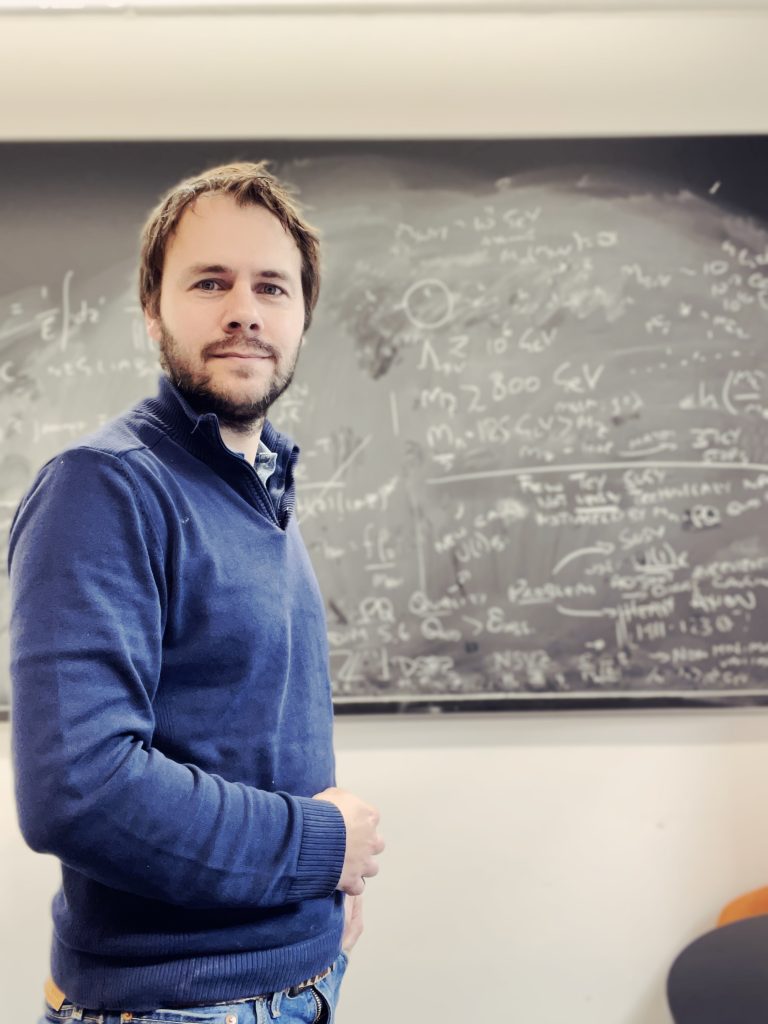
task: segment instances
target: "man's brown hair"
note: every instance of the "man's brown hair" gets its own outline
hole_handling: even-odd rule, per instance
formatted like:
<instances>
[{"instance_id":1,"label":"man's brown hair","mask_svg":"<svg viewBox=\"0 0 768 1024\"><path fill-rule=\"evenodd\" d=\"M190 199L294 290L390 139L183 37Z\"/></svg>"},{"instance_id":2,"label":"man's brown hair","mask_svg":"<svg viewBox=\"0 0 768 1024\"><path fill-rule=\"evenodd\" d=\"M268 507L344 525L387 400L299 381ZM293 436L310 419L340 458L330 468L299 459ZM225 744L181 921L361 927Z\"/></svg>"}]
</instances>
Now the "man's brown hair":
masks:
<instances>
[{"instance_id":1,"label":"man's brown hair","mask_svg":"<svg viewBox=\"0 0 768 1024\"><path fill-rule=\"evenodd\" d=\"M139 295L142 308L154 316L159 315L160 292L166 251L184 213L201 195L212 194L231 195L240 206L256 205L264 207L274 214L296 243L301 255L302 265L301 276L305 315L303 328L308 329L318 297L320 284L318 232L303 219L288 189L267 170L267 161L256 163L243 162L214 167L198 175L183 180L167 192L149 216L142 230L139 275Z\"/></svg>"}]
</instances>

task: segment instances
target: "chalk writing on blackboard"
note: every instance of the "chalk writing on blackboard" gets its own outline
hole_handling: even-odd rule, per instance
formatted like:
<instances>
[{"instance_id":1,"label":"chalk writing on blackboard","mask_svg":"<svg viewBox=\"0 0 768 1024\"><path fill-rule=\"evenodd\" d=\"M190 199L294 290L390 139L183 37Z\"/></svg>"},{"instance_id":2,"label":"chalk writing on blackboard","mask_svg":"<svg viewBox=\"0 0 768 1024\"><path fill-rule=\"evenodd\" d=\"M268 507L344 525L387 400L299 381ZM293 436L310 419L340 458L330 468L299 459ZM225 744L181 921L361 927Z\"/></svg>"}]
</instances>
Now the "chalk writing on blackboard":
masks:
<instances>
[{"instance_id":1,"label":"chalk writing on blackboard","mask_svg":"<svg viewBox=\"0 0 768 1024\"><path fill-rule=\"evenodd\" d=\"M717 167L697 192L668 175L610 169L610 142L598 167L541 168L525 174L490 174L481 160L455 181L425 149L416 161L405 151L383 151L374 159L350 151L285 160L279 171L297 184L325 238L324 294L294 383L275 410L274 423L297 439L303 451L297 478L298 516L326 598L332 675L339 704L408 703L690 695L768 696L768 646L762 627L768 611L768 382L764 349L768 323L768 229L761 217L739 214L725 204L729 167ZM86 271L49 256L42 271L30 264L24 284L0 299L0 514L6 530L18 499L42 461L153 389L158 366L134 293L129 238L118 262ZM134 202L136 226L161 185L148 173Z\"/></svg>"}]
</instances>

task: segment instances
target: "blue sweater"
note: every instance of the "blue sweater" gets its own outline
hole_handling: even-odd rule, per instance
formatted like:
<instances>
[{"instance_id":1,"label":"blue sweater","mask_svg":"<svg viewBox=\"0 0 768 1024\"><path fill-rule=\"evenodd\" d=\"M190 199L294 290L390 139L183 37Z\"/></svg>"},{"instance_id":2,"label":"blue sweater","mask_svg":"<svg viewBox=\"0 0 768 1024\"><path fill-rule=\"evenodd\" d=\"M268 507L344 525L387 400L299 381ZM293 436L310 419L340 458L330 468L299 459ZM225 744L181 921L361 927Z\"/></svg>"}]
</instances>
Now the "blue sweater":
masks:
<instances>
[{"instance_id":1,"label":"blue sweater","mask_svg":"<svg viewBox=\"0 0 768 1024\"><path fill-rule=\"evenodd\" d=\"M332 717L324 607L293 513L293 467L299 450L266 423L262 436L287 480L278 515L253 467L224 447L215 414L197 416L165 378L158 394L45 465L16 513L10 541L13 738L20 826L29 845L62 860L62 886L54 901L53 978L72 1002L93 1009L141 1010L238 999L285 988L325 969L340 951L343 897L336 890L345 851L344 820L335 805L309 798L334 783Z\"/></svg>"}]
</instances>

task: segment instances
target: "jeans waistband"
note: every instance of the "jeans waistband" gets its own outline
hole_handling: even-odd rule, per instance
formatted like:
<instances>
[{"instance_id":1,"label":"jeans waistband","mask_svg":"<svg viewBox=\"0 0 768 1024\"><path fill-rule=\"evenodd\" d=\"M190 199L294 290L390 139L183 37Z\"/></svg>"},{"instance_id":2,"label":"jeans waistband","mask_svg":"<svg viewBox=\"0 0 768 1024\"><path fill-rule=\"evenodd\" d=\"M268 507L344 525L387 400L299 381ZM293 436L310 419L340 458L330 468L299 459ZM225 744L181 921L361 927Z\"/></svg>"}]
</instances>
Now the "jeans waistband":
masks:
<instances>
[{"instance_id":1,"label":"jeans waistband","mask_svg":"<svg viewBox=\"0 0 768 1024\"><path fill-rule=\"evenodd\" d=\"M46 1001L51 1008L58 1011L65 1002L70 1002L63 991L57 986L50 976L45 982L44 991ZM281 991L285 995L292 997L322 980L332 973L335 962L321 972ZM222 1006L268 999L272 998L277 993L269 992L238 999L202 1004L200 1005ZM121 1015L126 1021L130 1021L131 1016L128 1012Z\"/></svg>"}]
</instances>

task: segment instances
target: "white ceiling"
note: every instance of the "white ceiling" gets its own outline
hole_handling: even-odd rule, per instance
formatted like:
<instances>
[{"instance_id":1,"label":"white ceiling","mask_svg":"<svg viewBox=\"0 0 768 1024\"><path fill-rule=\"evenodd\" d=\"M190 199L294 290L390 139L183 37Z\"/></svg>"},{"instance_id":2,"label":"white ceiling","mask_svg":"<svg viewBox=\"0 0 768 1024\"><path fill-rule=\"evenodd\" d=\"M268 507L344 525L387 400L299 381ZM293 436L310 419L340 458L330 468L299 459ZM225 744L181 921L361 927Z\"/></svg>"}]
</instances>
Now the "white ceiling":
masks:
<instances>
[{"instance_id":1,"label":"white ceiling","mask_svg":"<svg viewBox=\"0 0 768 1024\"><path fill-rule=\"evenodd\" d=\"M0 12L37 14L77 12L154 13L206 12L219 14L228 12L265 11L285 13L321 12L402 13L409 12L500 12L543 13L569 12L716 11L730 12L737 10L768 11L768 0L0 0Z\"/></svg>"}]
</instances>

